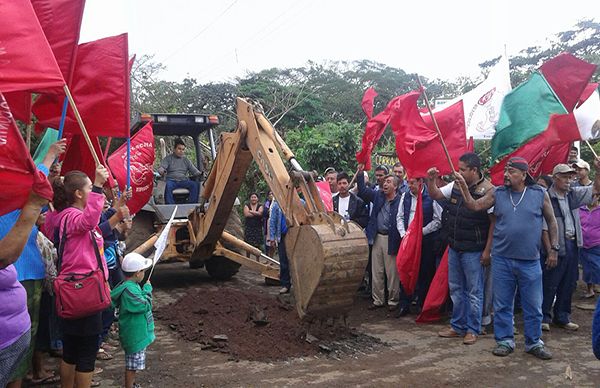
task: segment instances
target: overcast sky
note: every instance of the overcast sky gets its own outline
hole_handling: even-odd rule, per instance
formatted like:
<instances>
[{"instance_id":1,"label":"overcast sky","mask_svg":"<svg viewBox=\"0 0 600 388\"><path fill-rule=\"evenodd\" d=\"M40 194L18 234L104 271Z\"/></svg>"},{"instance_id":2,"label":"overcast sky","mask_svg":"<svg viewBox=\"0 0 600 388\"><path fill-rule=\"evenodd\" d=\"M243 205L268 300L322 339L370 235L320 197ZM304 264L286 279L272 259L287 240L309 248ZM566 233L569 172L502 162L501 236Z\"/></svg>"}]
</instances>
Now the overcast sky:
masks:
<instances>
[{"instance_id":1,"label":"overcast sky","mask_svg":"<svg viewBox=\"0 0 600 388\"><path fill-rule=\"evenodd\" d=\"M598 0L541 1L523 0L439 0L421 1L345 0L212 0L87 0L82 28L81 43L123 32L129 32L129 55L155 54L155 59L168 67L161 77L168 80L179 81L188 75L203 83L228 81L249 71L258 71L266 68L302 66L308 61L369 59L429 77L451 79L463 75L478 75L478 64L499 55L506 45L509 56L534 44L541 44L555 33L571 28L578 20L593 17L600 21L600 6Z\"/></svg>"}]
</instances>

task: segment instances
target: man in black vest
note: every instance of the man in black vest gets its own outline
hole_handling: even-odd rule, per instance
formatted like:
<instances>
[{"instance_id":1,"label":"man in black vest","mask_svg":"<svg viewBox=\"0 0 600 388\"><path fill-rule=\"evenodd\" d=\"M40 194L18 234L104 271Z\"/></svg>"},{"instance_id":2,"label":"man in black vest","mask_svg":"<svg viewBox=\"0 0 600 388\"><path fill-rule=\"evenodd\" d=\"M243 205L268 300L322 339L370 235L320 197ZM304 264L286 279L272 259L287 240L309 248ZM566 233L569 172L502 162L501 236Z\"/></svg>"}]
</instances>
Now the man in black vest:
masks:
<instances>
[{"instance_id":1,"label":"man in black vest","mask_svg":"<svg viewBox=\"0 0 600 388\"><path fill-rule=\"evenodd\" d=\"M413 220L416 210L416 205L420 188L422 192L423 226L422 231L423 235L420 266L416 292L418 305L421 309L431 283L436 271L435 241L439 236L439 231L441 227L441 221L442 209L440 205L430 197L426 188L424 187L422 178L410 178L407 182L408 191L402 194L397 215L397 227L401 238L404 238L410 224ZM402 316L408 314L410 304L402 302L408 302L412 297L405 295L401 295L400 309L397 315Z\"/></svg>"},{"instance_id":2,"label":"man in black vest","mask_svg":"<svg viewBox=\"0 0 600 388\"><path fill-rule=\"evenodd\" d=\"M450 247L448 258L448 274L450 293L453 304L451 327L437 333L442 337L463 337L463 343L468 345L476 342L478 336L481 332L481 327L484 292L484 266L489 266L494 224L493 216L489 210L471 211L465 207L463 197L458 184L452 183L440 188L435 184L439 173L435 167L428 171L427 185L431 198L435 200L447 199L448 222L446 223L448 230L448 239ZM481 159L474 153L466 153L459 158L459 172L464 178L469 187L469 191L475 200L482 197L494 186L481 174Z\"/></svg>"},{"instance_id":3,"label":"man in black vest","mask_svg":"<svg viewBox=\"0 0 600 388\"><path fill-rule=\"evenodd\" d=\"M362 228L366 227L369 218L368 209L365 204L364 201L355 194L349 191L349 182L350 180L348 174L344 172L337 173L337 181L338 195L333 197L333 205L334 211L338 213L347 220L351 220L359 224Z\"/></svg>"}]
</instances>

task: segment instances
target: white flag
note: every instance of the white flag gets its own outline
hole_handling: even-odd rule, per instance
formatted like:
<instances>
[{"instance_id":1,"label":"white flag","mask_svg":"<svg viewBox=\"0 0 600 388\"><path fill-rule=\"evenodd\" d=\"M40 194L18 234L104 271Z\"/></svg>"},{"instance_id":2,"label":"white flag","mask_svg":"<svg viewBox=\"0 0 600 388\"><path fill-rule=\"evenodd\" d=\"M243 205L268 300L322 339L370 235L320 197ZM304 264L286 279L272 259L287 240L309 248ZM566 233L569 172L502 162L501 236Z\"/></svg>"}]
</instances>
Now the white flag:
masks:
<instances>
[{"instance_id":1,"label":"white flag","mask_svg":"<svg viewBox=\"0 0 600 388\"><path fill-rule=\"evenodd\" d=\"M168 237L169 231L173 221L175 215L177 211L177 207L176 205L168 222L163 229L160 235L154 245L156 249L154 256L154 266L158 262L162 254L166 248Z\"/></svg>"}]
</instances>

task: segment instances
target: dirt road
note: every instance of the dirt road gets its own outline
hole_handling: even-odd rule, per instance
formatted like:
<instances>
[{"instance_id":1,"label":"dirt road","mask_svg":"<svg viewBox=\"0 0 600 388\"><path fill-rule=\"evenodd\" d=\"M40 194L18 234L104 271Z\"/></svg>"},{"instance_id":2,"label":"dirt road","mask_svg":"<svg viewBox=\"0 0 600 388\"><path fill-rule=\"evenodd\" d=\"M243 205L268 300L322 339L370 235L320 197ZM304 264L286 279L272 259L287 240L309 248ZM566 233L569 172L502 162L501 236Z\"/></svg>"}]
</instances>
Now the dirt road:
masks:
<instances>
[{"instance_id":1,"label":"dirt road","mask_svg":"<svg viewBox=\"0 0 600 388\"><path fill-rule=\"evenodd\" d=\"M465 347L460 340L438 338L436 333L443 325L415 325L413 316L398 319L388 316L387 311L366 311L369 301L359 298L348 322L361 333L378 338L386 344L371 349L342 355L318 353L307 356L269 362L236 360L229 354L202 349L200 342L183 340L163 320L157 319L156 342L149 348L146 371L139 374L139 383L144 387L203 387L280 386L402 386L411 387L452 386L469 387L473 386L530 387L565 386L600 386L600 362L594 358L591 349L591 321L593 312L574 308L573 320L581 325L578 332L569 332L553 327L551 333L544 333L544 339L555 358L550 361L541 361L523 352L523 335L517 335L517 350L509 357L499 358L490 354L494 344L493 335L484 336L474 345ZM198 290L214 291L224 286L243 291L259 291L276 296L278 287L265 287L262 278L244 269L232 281L225 283L212 282L203 270L189 270L185 264L161 266L154 274L155 306L160 308L176 301L188 293ZM105 370L100 376L104 388L122 386L123 353L111 360L97 363ZM517 326L522 333L521 317L517 316ZM582 302L575 295L574 304ZM567 377L569 369L572 380ZM205 315L204 320L211 319Z\"/></svg>"}]
</instances>

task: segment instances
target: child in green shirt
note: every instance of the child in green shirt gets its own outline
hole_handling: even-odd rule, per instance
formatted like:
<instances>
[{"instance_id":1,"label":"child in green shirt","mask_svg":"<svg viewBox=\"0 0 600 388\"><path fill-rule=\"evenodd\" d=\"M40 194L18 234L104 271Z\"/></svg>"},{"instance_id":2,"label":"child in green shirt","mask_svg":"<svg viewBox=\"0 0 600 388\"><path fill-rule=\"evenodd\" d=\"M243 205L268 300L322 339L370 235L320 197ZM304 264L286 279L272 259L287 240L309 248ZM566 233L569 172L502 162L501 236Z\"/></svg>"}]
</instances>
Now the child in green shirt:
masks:
<instances>
[{"instance_id":1,"label":"child in green shirt","mask_svg":"<svg viewBox=\"0 0 600 388\"><path fill-rule=\"evenodd\" d=\"M125 384L126 388L133 388L138 386L135 382L136 371L145 369L145 348L155 340L154 327L154 322L152 314L152 287L149 281L141 287L146 270L152 266L152 260L148 259L137 253L129 253L123 258L122 267L126 279L114 288L111 293L113 305L119 311L119 334L122 347L125 352Z\"/></svg>"}]
</instances>

